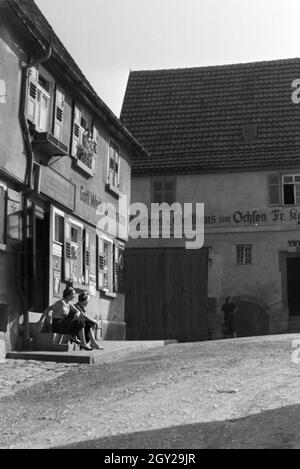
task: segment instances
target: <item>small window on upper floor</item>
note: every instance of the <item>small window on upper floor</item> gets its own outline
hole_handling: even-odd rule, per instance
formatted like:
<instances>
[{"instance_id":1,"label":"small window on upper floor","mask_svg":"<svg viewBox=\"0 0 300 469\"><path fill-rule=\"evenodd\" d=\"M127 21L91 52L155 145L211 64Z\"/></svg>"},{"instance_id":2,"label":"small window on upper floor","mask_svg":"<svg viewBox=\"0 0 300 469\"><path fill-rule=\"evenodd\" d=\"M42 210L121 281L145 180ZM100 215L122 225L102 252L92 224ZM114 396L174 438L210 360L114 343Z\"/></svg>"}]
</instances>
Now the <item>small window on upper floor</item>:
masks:
<instances>
[{"instance_id":1,"label":"small window on upper floor","mask_svg":"<svg viewBox=\"0 0 300 469\"><path fill-rule=\"evenodd\" d=\"M240 265L248 265L252 264L252 245L238 245L236 246L237 252L237 264Z\"/></svg>"},{"instance_id":2,"label":"small window on upper floor","mask_svg":"<svg viewBox=\"0 0 300 469\"><path fill-rule=\"evenodd\" d=\"M288 206L295 205L300 205L300 174L289 174L285 175L276 174L272 175L269 175L268 183L269 195L269 205L284 205Z\"/></svg>"},{"instance_id":3,"label":"small window on upper floor","mask_svg":"<svg viewBox=\"0 0 300 469\"><path fill-rule=\"evenodd\" d=\"M118 147L112 143L110 145L109 151L108 172L108 184L114 189L118 189L119 187L120 182L121 160L120 155L120 151Z\"/></svg>"},{"instance_id":4,"label":"small window on upper floor","mask_svg":"<svg viewBox=\"0 0 300 469\"><path fill-rule=\"evenodd\" d=\"M165 179L159 179L153 180L152 185L152 203L167 203L171 205L176 201L175 192L175 180L167 178Z\"/></svg>"},{"instance_id":5,"label":"small window on upper floor","mask_svg":"<svg viewBox=\"0 0 300 469\"><path fill-rule=\"evenodd\" d=\"M71 151L76 166L90 176L94 176L96 173L96 169L98 145L98 131L90 118L88 122L87 118L82 116L82 109L77 105L75 105L74 110L73 124L72 141L72 151Z\"/></svg>"}]
</instances>

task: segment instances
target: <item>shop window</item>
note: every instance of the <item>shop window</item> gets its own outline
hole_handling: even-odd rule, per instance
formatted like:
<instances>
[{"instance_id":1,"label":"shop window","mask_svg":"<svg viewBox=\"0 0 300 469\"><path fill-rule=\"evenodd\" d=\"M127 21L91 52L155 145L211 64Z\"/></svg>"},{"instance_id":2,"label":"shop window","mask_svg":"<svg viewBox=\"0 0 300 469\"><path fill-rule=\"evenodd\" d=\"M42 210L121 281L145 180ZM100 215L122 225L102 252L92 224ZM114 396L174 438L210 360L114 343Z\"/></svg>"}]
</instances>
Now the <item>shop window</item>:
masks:
<instances>
[{"instance_id":1,"label":"shop window","mask_svg":"<svg viewBox=\"0 0 300 469\"><path fill-rule=\"evenodd\" d=\"M114 270L113 261L113 241L106 239L101 238L103 237L98 236L97 247L98 247L97 258L97 283L98 289L107 292L113 292L113 274Z\"/></svg>"},{"instance_id":2,"label":"shop window","mask_svg":"<svg viewBox=\"0 0 300 469\"><path fill-rule=\"evenodd\" d=\"M65 266L64 273L65 281L74 283L75 284L80 284L84 283L83 272L83 226L70 219L65 219L65 256L64 254L65 261Z\"/></svg>"},{"instance_id":3,"label":"shop window","mask_svg":"<svg viewBox=\"0 0 300 469\"><path fill-rule=\"evenodd\" d=\"M54 216L54 241L62 245L64 242L64 216L61 215L57 213L55 213Z\"/></svg>"},{"instance_id":4,"label":"shop window","mask_svg":"<svg viewBox=\"0 0 300 469\"><path fill-rule=\"evenodd\" d=\"M237 245L236 250L237 248L237 264L240 265L248 265L252 264L252 245Z\"/></svg>"},{"instance_id":5,"label":"shop window","mask_svg":"<svg viewBox=\"0 0 300 469\"><path fill-rule=\"evenodd\" d=\"M154 180L152 183L152 203L167 203L171 206L175 201L176 197L175 196L175 183L174 179L157 179L159 180Z\"/></svg>"}]
</instances>

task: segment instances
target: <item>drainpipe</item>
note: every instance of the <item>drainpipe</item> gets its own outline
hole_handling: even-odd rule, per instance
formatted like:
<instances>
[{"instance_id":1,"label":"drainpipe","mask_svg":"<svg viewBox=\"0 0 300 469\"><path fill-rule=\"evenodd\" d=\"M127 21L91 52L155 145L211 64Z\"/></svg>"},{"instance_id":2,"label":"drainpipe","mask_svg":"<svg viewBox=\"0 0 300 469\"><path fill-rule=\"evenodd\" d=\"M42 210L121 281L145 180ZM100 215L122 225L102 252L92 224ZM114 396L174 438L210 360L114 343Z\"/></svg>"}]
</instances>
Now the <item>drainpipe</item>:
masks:
<instances>
[{"instance_id":1,"label":"drainpipe","mask_svg":"<svg viewBox=\"0 0 300 469\"><path fill-rule=\"evenodd\" d=\"M28 267L28 242L27 238L28 232L28 215L29 203L32 197L33 191L33 177L34 157L29 126L26 115L26 107L28 71L31 67L40 65L49 59L52 54L52 46L44 47L45 54L40 58L36 60L30 60L28 64L23 67L22 74L21 91L20 114L20 119L27 157L27 161L25 181L25 188L22 192L23 222L23 228L22 232L23 238L23 283L21 287L24 306L23 313L24 343L25 350L30 350L31 346L29 323L29 296L28 275L29 271ZM36 242L34 217L35 211L35 202L32 200L31 212L29 220L32 227L32 251L33 284L36 285Z\"/></svg>"}]
</instances>

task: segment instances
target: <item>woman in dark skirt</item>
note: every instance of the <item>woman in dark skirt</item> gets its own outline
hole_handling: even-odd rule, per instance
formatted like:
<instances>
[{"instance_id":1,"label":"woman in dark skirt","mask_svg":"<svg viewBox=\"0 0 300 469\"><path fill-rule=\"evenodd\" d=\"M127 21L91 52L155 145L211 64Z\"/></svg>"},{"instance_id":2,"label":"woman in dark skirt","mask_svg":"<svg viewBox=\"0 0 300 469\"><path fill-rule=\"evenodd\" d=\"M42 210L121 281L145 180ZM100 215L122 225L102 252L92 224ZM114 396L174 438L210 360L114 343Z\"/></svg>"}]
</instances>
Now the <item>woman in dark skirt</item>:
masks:
<instances>
[{"instance_id":1,"label":"woman in dark skirt","mask_svg":"<svg viewBox=\"0 0 300 469\"><path fill-rule=\"evenodd\" d=\"M92 350L87 345L84 332L85 321L80 312L72 303L75 297L75 290L71 287L67 287L63 293L63 298L47 308L43 313L38 324L41 324L46 316L52 311L52 332L61 334L70 335L70 342L78 344L85 350ZM76 337L78 336L80 340Z\"/></svg>"}]
</instances>

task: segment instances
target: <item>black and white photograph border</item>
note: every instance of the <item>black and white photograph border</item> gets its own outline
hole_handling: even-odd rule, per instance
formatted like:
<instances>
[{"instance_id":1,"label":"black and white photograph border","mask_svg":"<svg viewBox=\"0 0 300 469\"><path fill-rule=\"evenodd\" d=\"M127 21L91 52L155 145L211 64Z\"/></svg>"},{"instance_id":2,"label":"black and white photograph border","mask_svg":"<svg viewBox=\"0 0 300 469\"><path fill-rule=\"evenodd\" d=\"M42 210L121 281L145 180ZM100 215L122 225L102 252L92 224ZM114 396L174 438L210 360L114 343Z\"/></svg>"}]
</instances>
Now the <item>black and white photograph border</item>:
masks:
<instances>
[{"instance_id":1,"label":"black and white photograph border","mask_svg":"<svg viewBox=\"0 0 300 469\"><path fill-rule=\"evenodd\" d=\"M295 0L84 0L0 0L0 450L100 449L102 463L135 466L153 464L193 466L202 462L202 449L300 449L300 58L299 1Z\"/></svg>"}]
</instances>

